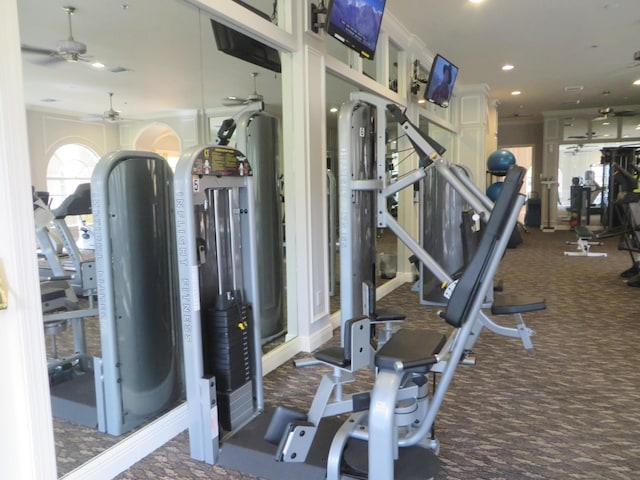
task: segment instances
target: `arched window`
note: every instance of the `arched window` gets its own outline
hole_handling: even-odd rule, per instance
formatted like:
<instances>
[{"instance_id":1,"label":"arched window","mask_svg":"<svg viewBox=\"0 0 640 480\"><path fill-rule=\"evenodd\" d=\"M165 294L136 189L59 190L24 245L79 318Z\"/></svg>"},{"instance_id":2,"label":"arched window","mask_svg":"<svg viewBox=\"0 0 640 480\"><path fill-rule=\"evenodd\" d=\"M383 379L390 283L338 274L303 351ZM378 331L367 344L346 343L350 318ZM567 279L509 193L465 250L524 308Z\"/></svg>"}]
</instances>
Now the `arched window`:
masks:
<instances>
[{"instance_id":1,"label":"arched window","mask_svg":"<svg viewBox=\"0 0 640 480\"><path fill-rule=\"evenodd\" d=\"M93 170L99 160L99 156L92 150L80 144L68 144L62 146L57 149L49 160L47 171L47 190L49 191L51 207L54 208L59 205L66 197L75 191L76 187L80 184L90 182Z\"/></svg>"}]
</instances>

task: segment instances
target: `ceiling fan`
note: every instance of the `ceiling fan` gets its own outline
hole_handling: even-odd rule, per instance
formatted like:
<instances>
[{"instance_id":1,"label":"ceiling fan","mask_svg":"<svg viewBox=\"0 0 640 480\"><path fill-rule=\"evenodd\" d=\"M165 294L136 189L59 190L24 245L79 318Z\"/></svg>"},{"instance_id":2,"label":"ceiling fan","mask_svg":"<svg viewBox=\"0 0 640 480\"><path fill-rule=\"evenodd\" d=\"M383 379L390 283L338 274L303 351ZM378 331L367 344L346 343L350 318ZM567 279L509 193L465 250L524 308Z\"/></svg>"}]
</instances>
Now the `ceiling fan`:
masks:
<instances>
[{"instance_id":1,"label":"ceiling fan","mask_svg":"<svg viewBox=\"0 0 640 480\"><path fill-rule=\"evenodd\" d=\"M87 121L99 121L103 120L111 123L115 123L119 121L123 120L120 116L120 111L115 110L113 107L113 92L109 92L109 109L102 114L91 115L86 117L82 118L82 120Z\"/></svg>"},{"instance_id":2,"label":"ceiling fan","mask_svg":"<svg viewBox=\"0 0 640 480\"><path fill-rule=\"evenodd\" d=\"M87 52L87 47L85 43L75 40L73 36L71 16L75 13L76 8L72 6L64 6L63 9L66 13L68 18L68 25L69 33L68 38L57 42L56 49L50 49L25 45L21 45L22 52L44 55L49 57L38 63L48 64L58 62L76 62L81 61L86 62L90 62L90 58L82 56Z\"/></svg>"},{"instance_id":3,"label":"ceiling fan","mask_svg":"<svg viewBox=\"0 0 640 480\"><path fill-rule=\"evenodd\" d=\"M617 111L610 107L606 106L599 109L598 110L599 117L594 118L594 120L603 120L607 119L611 117L628 117L637 115L638 113L637 111L629 110L621 110Z\"/></svg>"},{"instance_id":4,"label":"ceiling fan","mask_svg":"<svg viewBox=\"0 0 640 480\"><path fill-rule=\"evenodd\" d=\"M228 106L234 106L247 105L255 102L259 102L263 101L263 96L257 92L257 88L256 85L257 81L256 79L259 74L258 72L252 72L251 75L253 77L253 81L254 89L253 93L244 98L235 96L229 96L223 99L223 105Z\"/></svg>"}]
</instances>

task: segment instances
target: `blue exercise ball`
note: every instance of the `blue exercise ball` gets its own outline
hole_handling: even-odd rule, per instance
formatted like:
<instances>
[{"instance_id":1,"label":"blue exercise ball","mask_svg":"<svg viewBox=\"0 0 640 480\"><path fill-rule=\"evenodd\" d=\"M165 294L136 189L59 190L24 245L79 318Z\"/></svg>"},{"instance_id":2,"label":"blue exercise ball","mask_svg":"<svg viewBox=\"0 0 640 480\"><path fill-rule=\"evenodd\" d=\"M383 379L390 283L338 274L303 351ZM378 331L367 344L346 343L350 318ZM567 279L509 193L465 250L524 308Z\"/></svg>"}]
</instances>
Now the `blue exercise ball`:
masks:
<instances>
[{"instance_id":1,"label":"blue exercise ball","mask_svg":"<svg viewBox=\"0 0 640 480\"><path fill-rule=\"evenodd\" d=\"M503 186L503 182L499 181L492 184L487 188L486 193L487 197L491 200L495 202L497 199L500 193Z\"/></svg>"},{"instance_id":2,"label":"blue exercise ball","mask_svg":"<svg viewBox=\"0 0 640 480\"><path fill-rule=\"evenodd\" d=\"M500 149L490 154L487 161L487 170L491 173L495 175L506 175L507 170L512 166L516 164L516 159L512 152L508 150Z\"/></svg>"}]
</instances>

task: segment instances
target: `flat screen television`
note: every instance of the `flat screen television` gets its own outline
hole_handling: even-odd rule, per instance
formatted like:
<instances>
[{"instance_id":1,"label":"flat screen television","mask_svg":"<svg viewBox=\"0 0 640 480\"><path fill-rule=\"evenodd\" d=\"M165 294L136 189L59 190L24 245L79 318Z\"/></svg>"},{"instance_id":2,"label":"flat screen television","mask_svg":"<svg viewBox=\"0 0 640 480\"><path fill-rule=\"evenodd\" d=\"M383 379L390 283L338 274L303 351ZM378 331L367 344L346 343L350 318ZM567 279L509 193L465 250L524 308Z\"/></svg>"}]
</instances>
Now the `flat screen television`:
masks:
<instances>
[{"instance_id":1,"label":"flat screen television","mask_svg":"<svg viewBox=\"0 0 640 480\"><path fill-rule=\"evenodd\" d=\"M432 65L424 95L424 99L429 102L434 103L444 108L448 107L449 103L458 73L458 67L443 57L438 53L434 59Z\"/></svg>"},{"instance_id":2,"label":"flat screen television","mask_svg":"<svg viewBox=\"0 0 640 480\"><path fill-rule=\"evenodd\" d=\"M280 54L275 48L268 46L261 42L221 23L211 19L211 23L216 43L218 50L254 64L279 73L281 72L281 67ZM265 19L270 21L269 16L239 0L234 0L238 3Z\"/></svg>"},{"instance_id":3,"label":"flat screen television","mask_svg":"<svg viewBox=\"0 0 640 480\"><path fill-rule=\"evenodd\" d=\"M327 33L350 48L358 52L362 57L373 60L385 6L386 0L333 0L330 5L326 22L326 29Z\"/></svg>"}]
</instances>

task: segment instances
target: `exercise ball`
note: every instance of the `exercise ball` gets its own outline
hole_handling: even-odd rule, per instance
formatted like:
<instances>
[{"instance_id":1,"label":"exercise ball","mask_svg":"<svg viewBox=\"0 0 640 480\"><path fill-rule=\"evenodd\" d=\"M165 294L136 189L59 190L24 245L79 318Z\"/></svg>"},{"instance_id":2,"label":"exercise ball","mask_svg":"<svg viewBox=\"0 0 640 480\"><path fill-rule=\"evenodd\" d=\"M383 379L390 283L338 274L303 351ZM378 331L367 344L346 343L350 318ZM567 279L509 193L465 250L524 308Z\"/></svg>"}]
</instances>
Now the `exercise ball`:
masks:
<instances>
[{"instance_id":1,"label":"exercise ball","mask_svg":"<svg viewBox=\"0 0 640 480\"><path fill-rule=\"evenodd\" d=\"M508 150L500 149L490 154L487 161L487 170L491 173L495 175L505 175L507 171L511 166L516 164L516 159L512 152Z\"/></svg>"},{"instance_id":2,"label":"exercise ball","mask_svg":"<svg viewBox=\"0 0 640 480\"><path fill-rule=\"evenodd\" d=\"M503 186L503 182L499 181L501 182L496 182L492 184L487 188L486 193L487 197L491 200L495 202L497 199L500 193Z\"/></svg>"}]
</instances>

